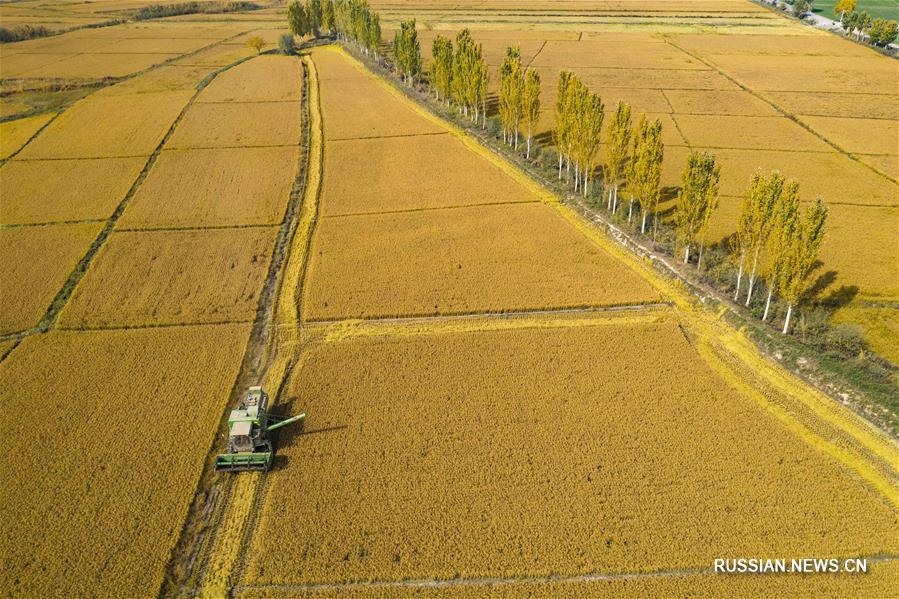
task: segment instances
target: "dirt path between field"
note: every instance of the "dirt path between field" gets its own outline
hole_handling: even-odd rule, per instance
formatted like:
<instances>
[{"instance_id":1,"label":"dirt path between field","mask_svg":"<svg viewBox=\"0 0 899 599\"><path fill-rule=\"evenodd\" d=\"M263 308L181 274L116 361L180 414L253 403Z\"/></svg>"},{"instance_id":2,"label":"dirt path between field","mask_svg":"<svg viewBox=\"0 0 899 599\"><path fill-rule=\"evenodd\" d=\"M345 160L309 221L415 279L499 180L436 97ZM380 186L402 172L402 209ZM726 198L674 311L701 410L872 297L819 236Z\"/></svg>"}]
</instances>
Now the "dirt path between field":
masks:
<instances>
[{"instance_id":1,"label":"dirt path between field","mask_svg":"<svg viewBox=\"0 0 899 599\"><path fill-rule=\"evenodd\" d=\"M220 422L217 439L226 439L228 413L242 391L249 385L260 384L271 392L273 406L277 405L280 389L295 358L300 322L297 301L311 236L317 214L317 198L321 172L321 156L322 148L319 116L309 105L317 102L317 81L309 60L304 58L304 80L301 106L303 127L301 134L297 173L286 212L278 233L266 281L258 304L256 317L241 369ZM186 590L187 581L203 581L205 596L221 596L225 593L244 538L263 478L261 473L245 473L238 476L217 476L213 464L221 445L217 442L210 448L203 474L177 546L170 561L165 582L159 596L194 595L196 590Z\"/></svg>"}]
</instances>

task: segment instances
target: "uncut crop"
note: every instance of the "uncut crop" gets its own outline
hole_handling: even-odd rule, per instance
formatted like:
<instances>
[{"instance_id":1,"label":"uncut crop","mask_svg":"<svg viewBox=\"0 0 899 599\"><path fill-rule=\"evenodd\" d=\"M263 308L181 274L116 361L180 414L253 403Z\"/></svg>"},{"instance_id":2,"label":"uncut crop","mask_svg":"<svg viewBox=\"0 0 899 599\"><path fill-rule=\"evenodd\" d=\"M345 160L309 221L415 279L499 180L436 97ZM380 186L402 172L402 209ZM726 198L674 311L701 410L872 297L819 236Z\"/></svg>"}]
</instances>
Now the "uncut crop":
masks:
<instances>
[{"instance_id":1,"label":"uncut crop","mask_svg":"<svg viewBox=\"0 0 899 599\"><path fill-rule=\"evenodd\" d=\"M264 101L299 101L302 93L302 69L299 61L294 58L282 56L261 56L230 69L219 75L198 97L198 102L241 102Z\"/></svg>"},{"instance_id":2,"label":"uncut crop","mask_svg":"<svg viewBox=\"0 0 899 599\"><path fill-rule=\"evenodd\" d=\"M0 124L0 159L5 159L21 149L53 116L52 114L47 114L38 116L6 121Z\"/></svg>"},{"instance_id":3,"label":"uncut crop","mask_svg":"<svg viewBox=\"0 0 899 599\"><path fill-rule=\"evenodd\" d=\"M324 216L484 204L535 201L535 197L500 169L463 145L461 141L448 133L444 135L348 140L330 143L325 161L324 183L321 209Z\"/></svg>"},{"instance_id":4,"label":"uncut crop","mask_svg":"<svg viewBox=\"0 0 899 599\"><path fill-rule=\"evenodd\" d=\"M52 123L17 156L22 159L51 158L86 158L149 155L155 150L191 96L191 91L123 95L115 97L89 97L80 101L68 109ZM102 121L103 127L97 126Z\"/></svg>"},{"instance_id":5,"label":"uncut crop","mask_svg":"<svg viewBox=\"0 0 899 599\"><path fill-rule=\"evenodd\" d=\"M896 512L839 464L816 451L709 370L672 320L651 324L605 324L546 330L519 330L334 341L306 352L285 395L309 413L304 430L323 432L305 437L286 431L279 438L279 453L304 468L286 468L272 474L247 576L248 584L327 584L354 581L567 575L705 568L721 555L892 555L899 547Z\"/></svg>"},{"instance_id":6,"label":"uncut crop","mask_svg":"<svg viewBox=\"0 0 899 599\"><path fill-rule=\"evenodd\" d=\"M550 207L539 203L531 203L325 218L317 224L305 290L303 309L305 319L322 319L435 314L648 303L660 298L649 284L574 229Z\"/></svg>"},{"instance_id":7,"label":"uncut crop","mask_svg":"<svg viewBox=\"0 0 899 599\"><path fill-rule=\"evenodd\" d=\"M0 224L21 224L108 219L125 196L146 162L145 157L125 158L10 161L0 168L0 188L3 198L3 206L0 212Z\"/></svg>"},{"instance_id":8,"label":"uncut crop","mask_svg":"<svg viewBox=\"0 0 899 599\"><path fill-rule=\"evenodd\" d=\"M268 271L276 229L264 228L179 231L114 232L96 256L89 270L76 288L60 318L61 325L69 328L215 322L250 321L254 319L264 279Z\"/></svg>"},{"instance_id":9,"label":"uncut crop","mask_svg":"<svg viewBox=\"0 0 899 599\"><path fill-rule=\"evenodd\" d=\"M300 118L301 110L299 102L248 102L244 103L196 103L189 109L169 140L166 147L172 149L256 146L297 145L300 135Z\"/></svg>"},{"instance_id":10,"label":"uncut crop","mask_svg":"<svg viewBox=\"0 0 899 599\"><path fill-rule=\"evenodd\" d=\"M73 224L30 227L21 227L0 229L0 328L0 334L22 331L37 325L70 275L100 232L101 224Z\"/></svg>"},{"instance_id":11,"label":"uncut crop","mask_svg":"<svg viewBox=\"0 0 899 599\"><path fill-rule=\"evenodd\" d=\"M255 148L233 148L163 151L120 219L119 228L184 227L277 224L282 221L297 167L299 149L295 146Z\"/></svg>"},{"instance_id":12,"label":"uncut crop","mask_svg":"<svg viewBox=\"0 0 899 599\"><path fill-rule=\"evenodd\" d=\"M5 423L17 431L16 459L5 463L0 498L0 517L4 522L0 538L4 551L4 566L0 571L0 583L5 595L24 597L147 597L158 593L166 564L178 536L218 423L238 371L249 332L247 324L90 332L56 332L26 338L0 365L0 398L6 410Z\"/></svg>"}]
</instances>

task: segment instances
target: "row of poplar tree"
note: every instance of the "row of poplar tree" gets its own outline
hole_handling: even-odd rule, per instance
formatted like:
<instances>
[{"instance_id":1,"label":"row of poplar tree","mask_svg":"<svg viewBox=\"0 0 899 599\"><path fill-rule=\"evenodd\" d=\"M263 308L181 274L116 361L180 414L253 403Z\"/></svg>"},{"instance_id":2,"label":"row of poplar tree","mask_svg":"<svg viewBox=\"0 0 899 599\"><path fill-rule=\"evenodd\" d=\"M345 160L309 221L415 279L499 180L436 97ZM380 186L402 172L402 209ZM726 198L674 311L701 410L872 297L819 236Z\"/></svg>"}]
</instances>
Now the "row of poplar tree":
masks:
<instances>
[{"instance_id":1,"label":"row of poplar tree","mask_svg":"<svg viewBox=\"0 0 899 599\"><path fill-rule=\"evenodd\" d=\"M749 306L762 271L768 292L762 319L767 321L775 293L787 304L783 333L788 332L792 313L805 291L823 239L827 210L820 198L801 214L798 184L775 171L769 174L755 173L745 196L736 232L728 248L737 270L734 301L741 301L744 275L748 278L744 305ZM646 234L647 216L652 216L653 240L657 235L664 149L661 120L641 116L634 127L631 106L619 101L606 129L602 184L605 207L615 215L619 209L619 191L625 186L630 196L627 219L631 223L635 208L641 212L640 232ZM558 180L564 178L586 198L597 164L605 116L604 102L572 72L560 72L555 110L556 124L552 132L558 155ZM439 34L433 41L428 80L436 100L456 107L465 118L486 127L489 72L482 48L466 29L459 32L454 41ZM718 206L720 168L713 153L692 151L688 157L675 207L674 218L678 246L682 248L684 262L689 263L695 249L700 270L711 218ZM381 35L379 17L364 0L307 0L305 6L295 2L289 9L290 28L299 35L327 29L366 52L377 52ZM523 67L518 47L508 47L499 72L498 114L504 142L517 149L523 125L528 159L540 111L540 76L536 70ZM394 67L401 78L411 84L422 78L422 58L414 18L402 22L392 44Z\"/></svg>"},{"instance_id":2,"label":"row of poplar tree","mask_svg":"<svg viewBox=\"0 0 899 599\"><path fill-rule=\"evenodd\" d=\"M323 30L335 35L339 39L354 43L366 54L373 53L377 56L382 34L379 14L370 7L366 0L306 0L306 3L294 2L288 7L288 24L292 34L300 36L310 35L318 37Z\"/></svg>"}]
</instances>

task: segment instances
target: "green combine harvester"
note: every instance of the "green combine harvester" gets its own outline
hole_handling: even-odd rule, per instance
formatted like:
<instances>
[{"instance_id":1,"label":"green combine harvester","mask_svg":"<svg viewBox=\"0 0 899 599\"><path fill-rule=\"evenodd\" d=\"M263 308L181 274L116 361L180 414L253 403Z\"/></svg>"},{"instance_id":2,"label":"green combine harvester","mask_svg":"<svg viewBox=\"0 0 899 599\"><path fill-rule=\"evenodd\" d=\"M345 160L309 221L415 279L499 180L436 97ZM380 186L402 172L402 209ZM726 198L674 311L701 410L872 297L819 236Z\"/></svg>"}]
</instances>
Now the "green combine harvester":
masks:
<instances>
[{"instance_id":1,"label":"green combine harvester","mask_svg":"<svg viewBox=\"0 0 899 599\"><path fill-rule=\"evenodd\" d=\"M215 464L215 471L266 471L270 469L273 459L273 447L267 433L303 419L307 416L305 412L285 419L279 419L267 413L268 396L259 386L249 387L246 398L240 403L237 409L232 410L228 420L229 430L228 451L217 456Z\"/></svg>"}]
</instances>

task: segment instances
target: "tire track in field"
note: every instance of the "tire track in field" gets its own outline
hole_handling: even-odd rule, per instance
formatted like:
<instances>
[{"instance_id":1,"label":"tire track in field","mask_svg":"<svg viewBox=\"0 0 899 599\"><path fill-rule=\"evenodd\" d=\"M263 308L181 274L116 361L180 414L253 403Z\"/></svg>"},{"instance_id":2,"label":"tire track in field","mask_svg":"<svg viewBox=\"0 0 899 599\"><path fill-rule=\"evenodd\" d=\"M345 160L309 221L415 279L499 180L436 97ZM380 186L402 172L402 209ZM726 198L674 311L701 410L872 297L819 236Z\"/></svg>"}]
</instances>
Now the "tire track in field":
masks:
<instances>
[{"instance_id":1,"label":"tire track in field","mask_svg":"<svg viewBox=\"0 0 899 599\"><path fill-rule=\"evenodd\" d=\"M300 352L299 335L301 326L300 301L312 237L318 217L318 203L322 177L323 137L316 70L310 58L304 57L303 61L306 68L306 113L304 133L307 151L302 153L303 173L296 183L292 194L299 205L299 213L287 247L286 261L275 291L274 319L278 326L268 326L266 332L268 344L263 348L259 363L261 368L259 376L269 389L277 389L273 396L273 406L278 404ZM184 580L199 577L201 589L180 589L189 593L218 597L228 594L234 582L242 577L249 558L249 553L267 487L267 476L259 473L241 476L231 483L233 490L221 507L222 515L213 532L214 541L204 548L205 554L201 570L197 576L187 575Z\"/></svg>"}]
</instances>

